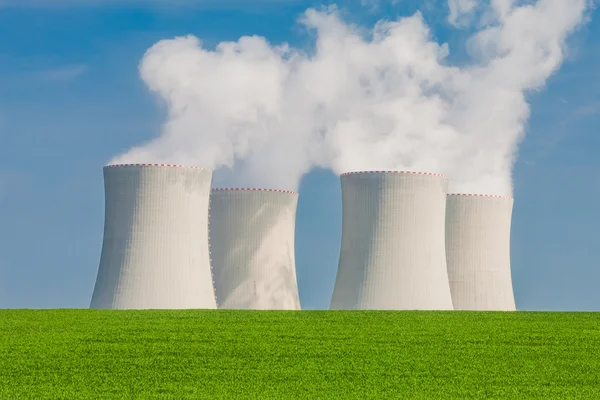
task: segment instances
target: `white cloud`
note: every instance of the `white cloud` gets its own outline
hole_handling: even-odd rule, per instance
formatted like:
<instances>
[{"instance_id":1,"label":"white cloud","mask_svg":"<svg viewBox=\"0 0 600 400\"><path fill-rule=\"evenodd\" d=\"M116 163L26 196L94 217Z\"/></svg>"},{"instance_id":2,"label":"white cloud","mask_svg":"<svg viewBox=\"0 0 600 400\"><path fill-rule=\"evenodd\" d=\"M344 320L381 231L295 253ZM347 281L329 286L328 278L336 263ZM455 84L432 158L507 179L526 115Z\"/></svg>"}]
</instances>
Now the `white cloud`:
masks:
<instances>
[{"instance_id":1,"label":"white cloud","mask_svg":"<svg viewBox=\"0 0 600 400\"><path fill-rule=\"evenodd\" d=\"M477 6L477 0L448 0L449 12L448 21L453 25L457 27L463 26L468 24L470 19L474 11Z\"/></svg>"},{"instance_id":2,"label":"white cloud","mask_svg":"<svg viewBox=\"0 0 600 400\"><path fill-rule=\"evenodd\" d=\"M382 3L387 3L391 5L395 5L399 4L403 1L401 0L360 0L360 3L362 6L372 10L373 11L377 10Z\"/></svg>"},{"instance_id":3,"label":"white cloud","mask_svg":"<svg viewBox=\"0 0 600 400\"><path fill-rule=\"evenodd\" d=\"M578 116L583 116L583 117L600 115L600 102L596 101L597 102L591 102L587 104L583 105L579 107L574 110L574 114Z\"/></svg>"},{"instance_id":4,"label":"white cloud","mask_svg":"<svg viewBox=\"0 0 600 400\"><path fill-rule=\"evenodd\" d=\"M307 28L316 32L315 51L309 54L286 46L273 46L261 37L244 37L237 41L221 43L215 51L205 49L197 38L191 36L161 41L148 50L140 66L141 75L149 88L165 101L170 113L161 136L116 158L113 162L173 162L232 168L234 183L296 189L301 176L315 166L329 167L338 173L361 169L379 169L422 170L447 173L451 178L451 191L511 194L511 175L516 152L529 114L526 92L540 88L563 61L565 38L584 21L587 0L545 0L519 5L510 0L492 0L491 5L482 11L486 22L467 42L472 62L464 67L453 67L447 62L448 46L434 42L420 13L393 21L380 21L366 38L362 30L344 23L334 8L323 11L308 10L301 21Z\"/></svg>"},{"instance_id":5,"label":"white cloud","mask_svg":"<svg viewBox=\"0 0 600 400\"><path fill-rule=\"evenodd\" d=\"M71 81L76 79L87 71L88 67L83 64L72 64L70 65L65 65L57 67L50 68L38 70L29 73L30 77L37 80L55 82L60 82Z\"/></svg>"}]
</instances>

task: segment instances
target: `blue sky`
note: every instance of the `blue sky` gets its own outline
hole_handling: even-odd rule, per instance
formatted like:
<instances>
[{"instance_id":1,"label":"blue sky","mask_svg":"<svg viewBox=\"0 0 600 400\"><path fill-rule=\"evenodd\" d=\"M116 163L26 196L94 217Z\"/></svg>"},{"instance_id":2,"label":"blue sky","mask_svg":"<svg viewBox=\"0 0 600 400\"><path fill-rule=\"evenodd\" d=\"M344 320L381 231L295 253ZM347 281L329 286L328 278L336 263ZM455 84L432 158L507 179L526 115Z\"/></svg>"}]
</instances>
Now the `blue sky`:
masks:
<instances>
[{"instance_id":1,"label":"blue sky","mask_svg":"<svg viewBox=\"0 0 600 400\"><path fill-rule=\"evenodd\" d=\"M102 240L103 216L102 166L113 156L158 134L165 113L138 77L137 66L147 48L159 40L192 33L204 40L208 47L252 33L264 36L274 43L288 42L299 47L310 45L310 37L296 24L300 12L319 3L303 1L210 1L198 2L124 1L34 1L0 2L0 194L0 308L88 307L97 270ZM595 12L589 23L570 38L568 58L560 70L551 77L544 89L529 95L532 113L514 172L515 196L512 241L513 280L518 309L541 310L600 310L600 262L596 252L600 249L600 129L600 23ZM304 308L327 308L332 291L337 265L341 227L341 197L338 178L327 171L314 171L303 179L298 212L296 253L301 300ZM413 14L419 1L404 1L395 6L364 7L358 0L339 2L349 20L367 26L382 18ZM442 2L429 1L423 13L439 41L449 43L456 62L464 55L461 44L466 32L454 30L446 21L447 9Z\"/></svg>"}]
</instances>

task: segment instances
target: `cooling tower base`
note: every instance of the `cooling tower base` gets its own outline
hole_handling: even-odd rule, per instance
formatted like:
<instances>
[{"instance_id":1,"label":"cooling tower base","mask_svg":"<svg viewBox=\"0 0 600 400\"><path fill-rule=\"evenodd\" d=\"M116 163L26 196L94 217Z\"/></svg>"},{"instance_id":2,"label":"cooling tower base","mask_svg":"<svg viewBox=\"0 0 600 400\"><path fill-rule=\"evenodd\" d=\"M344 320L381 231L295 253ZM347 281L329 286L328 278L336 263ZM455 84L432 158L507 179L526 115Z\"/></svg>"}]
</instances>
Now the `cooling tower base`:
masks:
<instances>
[{"instance_id":1,"label":"cooling tower base","mask_svg":"<svg viewBox=\"0 0 600 400\"><path fill-rule=\"evenodd\" d=\"M508 197L477 195L448 195L447 202L446 247L449 278L454 307L456 310L515 311L515 304L512 285L510 259L510 234L513 199Z\"/></svg>"},{"instance_id":2,"label":"cooling tower base","mask_svg":"<svg viewBox=\"0 0 600 400\"><path fill-rule=\"evenodd\" d=\"M203 169L161 165L123 165L105 167L104 171L106 203L105 208L105 226L101 258L96 282L91 302L91 308L110 309L177 309L216 308L210 265L208 241L208 210L212 172Z\"/></svg>"},{"instance_id":3,"label":"cooling tower base","mask_svg":"<svg viewBox=\"0 0 600 400\"><path fill-rule=\"evenodd\" d=\"M211 196L210 225L210 236L211 256L214 269L216 294L219 308L228 309L283 310L300 310L300 305L296 277L294 244L294 236L296 209L298 197L297 193L273 190L247 189L214 189Z\"/></svg>"},{"instance_id":4,"label":"cooling tower base","mask_svg":"<svg viewBox=\"0 0 600 400\"><path fill-rule=\"evenodd\" d=\"M343 218L342 241L338 271L330 309L427 310L453 310L446 265L444 235L447 178L436 174L389 172L362 172L342 175Z\"/></svg>"}]
</instances>

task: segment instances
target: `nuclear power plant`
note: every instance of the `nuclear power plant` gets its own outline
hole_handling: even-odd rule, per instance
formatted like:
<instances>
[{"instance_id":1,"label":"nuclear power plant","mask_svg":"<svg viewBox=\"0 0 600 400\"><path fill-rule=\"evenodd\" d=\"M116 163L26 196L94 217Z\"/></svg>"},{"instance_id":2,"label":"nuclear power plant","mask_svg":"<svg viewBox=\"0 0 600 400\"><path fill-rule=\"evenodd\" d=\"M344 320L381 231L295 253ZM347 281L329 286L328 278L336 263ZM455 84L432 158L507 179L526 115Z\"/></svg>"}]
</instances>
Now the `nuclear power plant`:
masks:
<instances>
[{"instance_id":1,"label":"nuclear power plant","mask_svg":"<svg viewBox=\"0 0 600 400\"><path fill-rule=\"evenodd\" d=\"M208 230L209 201L212 172L206 169L169 165L109 165L104 168L105 196L105 219L103 244L99 268L91 302L91 308L112 309L169 309L216 308L209 255Z\"/></svg>"},{"instance_id":2,"label":"nuclear power plant","mask_svg":"<svg viewBox=\"0 0 600 400\"><path fill-rule=\"evenodd\" d=\"M341 176L343 221L342 226L342 241L337 275L330 309L453 310L447 271L445 249L445 213L448 179L440 174L390 171L347 172Z\"/></svg>"},{"instance_id":3,"label":"nuclear power plant","mask_svg":"<svg viewBox=\"0 0 600 400\"><path fill-rule=\"evenodd\" d=\"M447 197L446 226L446 249L449 279L454 308L458 310L499 310L510 311L515 309L510 262L510 235L513 198L485 195L452 194Z\"/></svg>"},{"instance_id":4,"label":"nuclear power plant","mask_svg":"<svg viewBox=\"0 0 600 400\"><path fill-rule=\"evenodd\" d=\"M211 194L210 209L210 249L215 281L215 289L219 308L234 309L247 309L300 310L300 304L297 284L294 245L296 210L298 198L298 193L278 190L234 188L230 189L214 189Z\"/></svg>"},{"instance_id":5,"label":"nuclear power plant","mask_svg":"<svg viewBox=\"0 0 600 400\"><path fill-rule=\"evenodd\" d=\"M159 164L108 165L104 169L105 195L105 224L101 257L90 307L106 309L205 309L300 310L295 259L295 228L298 193L280 190L231 188L211 190L212 172L204 168ZM510 263L510 235L513 198L496 196L447 194L448 177L437 173L393 171L363 171L342 174L342 231L340 255L330 310L515 310Z\"/></svg>"}]
</instances>

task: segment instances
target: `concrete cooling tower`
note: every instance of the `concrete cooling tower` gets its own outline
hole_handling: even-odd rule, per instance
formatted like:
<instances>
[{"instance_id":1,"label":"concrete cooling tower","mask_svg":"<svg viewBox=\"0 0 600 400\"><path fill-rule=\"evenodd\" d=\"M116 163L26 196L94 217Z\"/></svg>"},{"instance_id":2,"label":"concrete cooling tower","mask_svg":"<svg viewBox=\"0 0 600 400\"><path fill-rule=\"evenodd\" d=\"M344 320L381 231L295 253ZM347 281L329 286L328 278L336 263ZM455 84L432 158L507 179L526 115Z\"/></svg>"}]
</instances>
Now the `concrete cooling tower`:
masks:
<instances>
[{"instance_id":1,"label":"concrete cooling tower","mask_svg":"<svg viewBox=\"0 0 600 400\"><path fill-rule=\"evenodd\" d=\"M216 308L209 256L208 227L209 198L212 172L201 168L166 165L147 165L110 165L104 168L105 196L105 218L104 237L99 268L91 303L91 308L112 309L173 309Z\"/></svg>"},{"instance_id":2,"label":"concrete cooling tower","mask_svg":"<svg viewBox=\"0 0 600 400\"><path fill-rule=\"evenodd\" d=\"M296 209L298 197L297 193L276 190L256 189L213 189L211 196L210 221L210 239L211 257L214 273L216 294L219 308L234 309L272 309L299 310L300 306L296 276L294 242Z\"/></svg>"},{"instance_id":3,"label":"concrete cooling tower","mask_svg":"<svg viewBox=\"0 0 600 400\"><path fill-rule=\"evenodd\" d=\"M478 195L452 194L447 197L446 247L449 279L454 306L456 310L497 310L514 311L515 305L512 284L510 262L510 236L513 199L505 197Z\"/></svg>"},{"instance_id":4,"label":"concrete cooling tower","mask_svg":"<svg viewBox=\"0 0 600 400\"><path fill-rule=\"evenodd\" d=\"M346 173L341 176L343 208L342 241L338 270L330 309L427 309L448 310L453 309L448 279L445 252L445 207L448 179L441 175L427 173L384 171Z\"/></svg>"}]
</instances>

